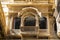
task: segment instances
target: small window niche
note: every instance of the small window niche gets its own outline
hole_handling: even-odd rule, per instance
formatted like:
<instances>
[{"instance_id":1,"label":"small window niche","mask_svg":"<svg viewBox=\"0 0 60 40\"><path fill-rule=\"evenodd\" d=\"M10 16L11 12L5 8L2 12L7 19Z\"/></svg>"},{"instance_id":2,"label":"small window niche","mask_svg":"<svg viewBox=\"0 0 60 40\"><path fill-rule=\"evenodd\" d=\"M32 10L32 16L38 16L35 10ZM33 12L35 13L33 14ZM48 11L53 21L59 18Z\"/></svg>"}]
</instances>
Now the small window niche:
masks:
<instances>
[{"instance_id":1,"label":"small window niche","mask_svg":"<svg viewBox=\"0 0 60 40\"><path fill-rule=\"evenodd\" d=\"M14 19L14 29L20 29L21 19L22 18L18 17L20 18L16 17Z\"/></svg>"},{"instance_id":2,"label":"small window niche","mask_svg":"<svg viewBox=\"0 0 60 40\"><path fill-rule=\"evenodd\" d=\"M40 17L39 24L39 28L42 29L47 29L47 18L43 17L41 19Z\"/></svg>"}]
</instances>

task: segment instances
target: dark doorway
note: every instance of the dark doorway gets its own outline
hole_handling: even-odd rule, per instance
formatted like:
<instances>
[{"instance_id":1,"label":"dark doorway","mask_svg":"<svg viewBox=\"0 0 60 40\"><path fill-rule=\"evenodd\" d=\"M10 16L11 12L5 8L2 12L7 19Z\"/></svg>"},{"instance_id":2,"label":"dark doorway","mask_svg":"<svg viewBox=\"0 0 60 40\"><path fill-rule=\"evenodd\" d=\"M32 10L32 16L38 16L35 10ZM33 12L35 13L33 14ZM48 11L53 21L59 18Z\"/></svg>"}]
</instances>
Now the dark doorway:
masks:
<instances>
[{"instance_id":1,"label":"dark doorway","mask_svg":"<svg viewBox=\"0 0 60 40\"><path fill-rule=\"evenodd\" d=\"M39 24L40 29L46 29L47 27L47 19L44 17L42 17L41 19L40 17Z\"/></svg>"},{"instance_id":2,"label":"dark doorway","mask_svg":"<svg viewBox=\"0 0 60 40\"><path fill-rule=\"evenodd\" d=\"M24 26L35 26L36 22L35 18L33 17L29 17L31 16L27 17L26 17L24 21Z\"/></svg>"},{"instance_id":3,"label":"dark doorway","mask_svg":"<svg viewBox=\"0 0 60 40\"><path fill-rule=\"evenodd\" d=\"M0 33L2 31L2 27L1 22L0 20Z\"/></svg>"},{"instance_id":4,"label":"dark doorway","mask_svg":"<svg viewBox=\"0 0 60 40\"><path fill-rule=\"evenodd\" d=\"M21 20L20 16L19 19L17 16L14 20L14 28L16 29L20 29Z\"/></svg>"},{"instance_id":5,"label":"dark doorway","mask_svg":"<svg viewBox=\"0 0 60 40\"><path fill-rule=\"evenodd\" d=\"M53 19L55 19L54 22L54 27L55 33L57 33L57 29L56 18Z\"/></svg>"},{"instance_id":6,"label":"dark doorway","mask_svg":"<svg viewBox=\"0 0 60 40\"><path fill-rule=\"evenodd\" d=\"M3 37L4 37L3 28L2 30L3 25L1 24L3 24L0 19L0 36Z\"/></svg>"}]
</instances>

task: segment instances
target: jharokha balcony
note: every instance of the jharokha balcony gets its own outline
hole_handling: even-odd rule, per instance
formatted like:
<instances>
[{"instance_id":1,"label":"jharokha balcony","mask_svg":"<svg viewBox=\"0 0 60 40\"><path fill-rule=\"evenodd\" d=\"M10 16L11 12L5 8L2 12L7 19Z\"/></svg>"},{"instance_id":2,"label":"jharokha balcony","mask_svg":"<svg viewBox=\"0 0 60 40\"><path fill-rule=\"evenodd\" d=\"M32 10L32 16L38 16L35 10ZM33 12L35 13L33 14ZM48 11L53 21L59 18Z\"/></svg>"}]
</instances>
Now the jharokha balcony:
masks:
<instances>
[{"instance_id":1,"label":"jharokha balcony","mask_svg":"<svg viewBox=\"0 0 60 40\"><path fill-rule=\"evenodd\" d=\"M37 39L59 39L60 35L59 37L60 33L59 29L60 31L59 27L57 30L58 25L57 27L58 23L59 16L55 16L59 14L58 13L56 6L57 8L56 1L54 0L4 0L6 1L2 0L1 0L0 5L0 25L1 25L0 29L1 33L1 38L10 39L19 39L17 38L22 39L29 38L34 39L32 38Z\"/></svg>"}]
</instances>

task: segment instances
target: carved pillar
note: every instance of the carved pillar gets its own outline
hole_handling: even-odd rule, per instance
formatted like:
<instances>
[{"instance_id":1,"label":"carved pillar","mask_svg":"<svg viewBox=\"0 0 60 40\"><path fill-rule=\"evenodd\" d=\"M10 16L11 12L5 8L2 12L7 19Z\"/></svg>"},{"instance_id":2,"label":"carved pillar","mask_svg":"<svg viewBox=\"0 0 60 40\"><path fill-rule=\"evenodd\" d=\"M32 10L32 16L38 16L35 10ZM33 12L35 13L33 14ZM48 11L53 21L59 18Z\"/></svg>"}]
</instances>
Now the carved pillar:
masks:
<instances>
[{"instance_id":1,"label":"carved pillar","mask_svg":"<svg viewBox=\"0 0 60 40\"><path fill-rule=\"evenodd\" d=\"M23 17L21 17L21 27L23 27L23 23L24 21Z\"/></svg>"},{"instance_id":2,"label":"carved pillar","mask_svg":"<svg viewBox=\"0 0 60 40\"><path fill-rule=\"evenodd\" d=\"M36 15L35 19L36 17L36 27L40 26L39 25L38 18Z\"/></svg>"},{"instance_id":3,"label":"carved pillar","mask_svg":"<svg viewBox=\"0 0 60 40\"><path fill-rule=\"evenodd\" d=\"M2 33L5 37L6 35L6 24L4 12L3 13L1 2L0 3L0 17L2 29Z\"/></svg>"},{"instance_id":4,"label":"carved pillar","mask_svg":"<svg viewBox=\"0 0 60 40\"><path fill-rule=\"evenodd\" d=\"M12 27L13 19L13 17L11 17L10 20L10 24L9 31L10 29L9 33L12 33L12 29L13 25Z\"/></svg>"},{"instance_id":5,"label":"carved pillar","mask_svg":"<svg viewBox=\"0 0 60 40\"><path fill-rule=\"evenodd\" d=\"M57 36L54 30L54 20L53 16L51 17L49 17L50 29L50 38L54 38L53 39L55 38L56 40Z\"/></svg>"},{"instance_id":6,"label":"carved pillar","mask_svg":"<svg viewBox=\"0 0 60 40\"><path fill-rule=\"evenodd\" d=\"M50 27L49 16L47 16L47 23L48 33L50 36Z\"/></svg>"},{"instance_id":7,"label":"carved pillar","mask_svg":"<svg viewBox=\"0 0 60 40\"><path fill-rule=\"evenodd\" d=\"M36 25L37 37L38 39L39 31L39 21L37 16L35 17L36 19Z\"/></svg>"},{"instance_id":8,"label":"carved pillar","mask_svg":"<svg viewBox=\"0 0 60 40\"><path fill-rule=\"evenodd\" d=\"M11 17L10 22L10 31L12 29L13 17Z\"/></svg>"}]
</instances>

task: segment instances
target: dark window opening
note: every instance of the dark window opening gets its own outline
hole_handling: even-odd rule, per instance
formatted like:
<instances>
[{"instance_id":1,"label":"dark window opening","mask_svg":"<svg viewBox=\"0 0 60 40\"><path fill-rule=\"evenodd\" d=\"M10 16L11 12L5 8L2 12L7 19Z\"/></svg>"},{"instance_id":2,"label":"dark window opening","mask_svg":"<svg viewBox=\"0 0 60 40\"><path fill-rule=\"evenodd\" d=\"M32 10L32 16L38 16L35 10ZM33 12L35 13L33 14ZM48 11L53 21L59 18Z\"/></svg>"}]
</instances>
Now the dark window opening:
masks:
<instances>
[{"instance_id":1,"label":"dark window opening","mask_svg":"<svg viewBox=\"0 0 60 40\"><path fill-rule=\"evenodd\" d=\"M41 17L43 18L40 18L39 23L39 28L42 29L46 29L47 27L47 19L45 17Z\"/></svg>"},{"instance_id":2,"label":"dark window opening","mask_svg":"<svg viewBox=\"0 0 60 40\"><path fill-rule=\"evenodd\" d=\"M14 28L16 29L20 29L21 19L21 18L16 17L14 20Z\"/></svg>"},{"instance_id":3,"label":"dark window opening","mask_svg":"<svg viewBox=\"0 0 60 40\"><path fill-rule=\"evenodd\" d=\"M35 18L31 17L26 17L28 18L25 18L24 22L24 26L35 26L36 22Z\"/></svg>"}]
</instances>

